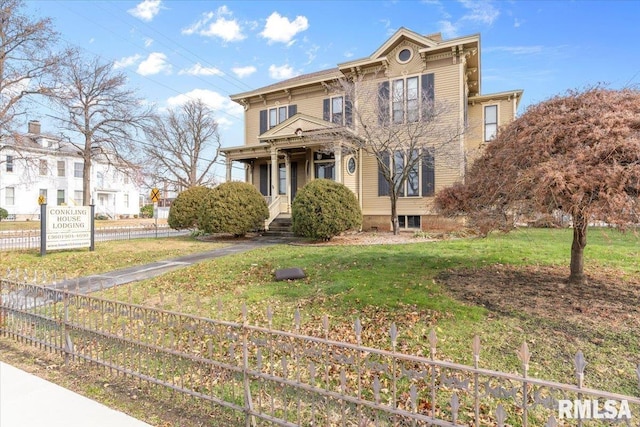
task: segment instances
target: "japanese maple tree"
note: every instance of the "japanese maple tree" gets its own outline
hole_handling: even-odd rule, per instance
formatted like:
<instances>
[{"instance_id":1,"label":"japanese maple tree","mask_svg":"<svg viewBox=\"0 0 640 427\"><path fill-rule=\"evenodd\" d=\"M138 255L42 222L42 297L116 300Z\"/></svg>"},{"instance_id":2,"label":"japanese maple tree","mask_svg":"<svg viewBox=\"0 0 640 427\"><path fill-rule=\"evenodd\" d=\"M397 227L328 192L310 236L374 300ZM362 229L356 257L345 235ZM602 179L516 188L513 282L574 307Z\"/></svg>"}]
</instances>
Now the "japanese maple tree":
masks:
<instances>
[{"instance_id":1,"label":"japanese maple tree","mask_svg":"<svg viewBox=\"0 0 640 427\"><path fill-rule=\"evenodd\" d=\"M437 195L436 203L442 213L452 215L466 215L471 224L486 232L495 229L512 229L516 219L522 215L563 213L571 216L573 230L569 283L586 284L584 269L584 249L587 244L587 225L593 221L602 221L623 230L640 221L640 90L634 89L614 90L598 86L580 91L571 91L529 107L524 114L500 130L471 167L465 181L443 190Z\"/></svg>"}]
</instances>

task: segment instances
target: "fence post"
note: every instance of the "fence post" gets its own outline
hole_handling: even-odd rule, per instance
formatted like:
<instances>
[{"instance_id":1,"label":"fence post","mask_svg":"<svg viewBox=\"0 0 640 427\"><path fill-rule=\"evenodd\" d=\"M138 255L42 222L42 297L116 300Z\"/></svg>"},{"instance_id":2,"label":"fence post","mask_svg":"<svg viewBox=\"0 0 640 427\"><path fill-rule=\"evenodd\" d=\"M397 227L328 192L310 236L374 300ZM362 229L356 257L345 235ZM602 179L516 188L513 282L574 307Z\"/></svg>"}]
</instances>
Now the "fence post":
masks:
<instances>
[{"instance_id":1,"label":"fence post","mask_svg":"<svg viewBox=\"0 0 640 427\"><path fill-rule=\"evenodd\" d=\"M251 427L256 426L256 421L253 412L253 407L249 376L248 371L249 371L248 342L249 329L248 328L247 309L246 304L243 304L242 309L242 315L243 321L242 325L243 347L243 383L244 395L245 417L245 427Z\"/></svg>"},{"instance_id":2,"label":"fence post","mask_svg":"<svg viewBox=\"0 0 640 427\"><path fill-rule=\"evenodd\" d=\"M63 315L63 321L61 327L62 338L63 342L63 346L65 354L65 365L68 364L69 356L73 356L74 349L73 348L73 343L67 327L69 319L69 297L68 288L66 284L65 284L63 292L63 304L64 308Z\"/></svg>"}]
</instances>

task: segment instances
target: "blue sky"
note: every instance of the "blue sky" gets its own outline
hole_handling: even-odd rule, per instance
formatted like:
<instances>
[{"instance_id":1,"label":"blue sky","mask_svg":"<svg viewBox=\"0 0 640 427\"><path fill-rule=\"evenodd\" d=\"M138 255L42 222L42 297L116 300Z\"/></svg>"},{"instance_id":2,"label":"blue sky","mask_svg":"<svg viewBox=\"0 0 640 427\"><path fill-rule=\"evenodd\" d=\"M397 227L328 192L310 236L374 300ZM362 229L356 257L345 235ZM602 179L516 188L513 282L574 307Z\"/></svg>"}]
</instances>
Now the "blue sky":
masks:
<instances>
[{"instance_id":1,"label":"blue sky","mask_svg":"<svg viewBox=\"0 0 640 427\"><path fill-rule=\"evenodd\" d=\"M32 1L27 1L28 10L38 17L50 17L64 42L115 63L117 68L128 76L130 85L143 98L162 107L175 106L189 98L202 98L216 111L224 147L243 144L243 109L228 100L229 95L254 89L297 75L334 67L340 63L370 55L401 26L421 34L441 33L445 39L481 33L482 94L518 89L524 90L520 113L529 105L566 91L600 83L616 88L640 85L640 56L635 45L640 35L640 1L472 1L468 0L378 1L175 1L160 0L130 1ZM216 174L223 175L224 167L219 167Z\"/></svg>"}]
</instances>

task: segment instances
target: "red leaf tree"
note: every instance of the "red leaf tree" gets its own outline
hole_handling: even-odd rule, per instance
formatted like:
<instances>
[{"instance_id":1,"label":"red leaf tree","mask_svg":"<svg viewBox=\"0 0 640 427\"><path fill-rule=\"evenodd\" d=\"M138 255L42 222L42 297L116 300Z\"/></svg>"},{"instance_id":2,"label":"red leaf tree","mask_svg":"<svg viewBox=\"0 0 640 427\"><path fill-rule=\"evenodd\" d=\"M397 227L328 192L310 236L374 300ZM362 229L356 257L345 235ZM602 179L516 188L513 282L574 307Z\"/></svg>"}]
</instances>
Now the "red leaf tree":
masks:
<instances>
[{"instance_id":1,"label":"red leaf tree","mask_svg":"<svg viewBox=\"0 0 640 427\"><path fill-rule=\"evenodd\" d=\"M517 217L524 215L561 213L570 215L573 227L569 283L586 284L584 269L584 249L587 243L587 225L592 221L603 221L622 229L640 222L640 92L636 89L611 90L603 87L595 87L580 91L570 91L528 108L524 114L501 130L471 167L465 181L443 190L437 195L436 204L442 213L450 215L466 215L470 223L485 233L495 229L511 230Z\"/></svg>"}]
</instances>

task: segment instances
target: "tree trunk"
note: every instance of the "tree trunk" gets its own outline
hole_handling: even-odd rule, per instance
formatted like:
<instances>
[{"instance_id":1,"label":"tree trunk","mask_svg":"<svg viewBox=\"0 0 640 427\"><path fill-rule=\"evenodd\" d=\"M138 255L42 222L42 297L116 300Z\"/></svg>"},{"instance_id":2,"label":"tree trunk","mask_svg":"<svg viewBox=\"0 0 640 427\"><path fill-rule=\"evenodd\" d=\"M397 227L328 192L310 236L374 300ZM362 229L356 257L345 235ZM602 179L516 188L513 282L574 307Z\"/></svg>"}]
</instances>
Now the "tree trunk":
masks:
<instances>
[{"instance_id":1,"label":"tree trunk","mask_svg":"<svg viewBox=\"0 0 640 427\"><path fill-rule=\"evenodd\" d=\"M570 272L569 283L582 285L587 283L586 277L584 274L584 249L587 243L587 219L584 213L581 212L573 215L573 240L571 250Z\"/></svg>"},{"instance_id":2,"label":"tree trunk","mask_svg":"<svg viewBox=\"0 0 640 427\"><path fill-rule=\"evenodd\" d=\"M399 224L397 210L397 196L396 196L392 194L390 198L391 204L391 212L392 230L394 235L398 235L399 233Z\"/></svg>"}]
</instances>

